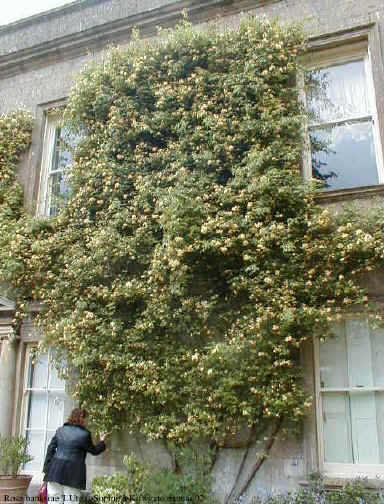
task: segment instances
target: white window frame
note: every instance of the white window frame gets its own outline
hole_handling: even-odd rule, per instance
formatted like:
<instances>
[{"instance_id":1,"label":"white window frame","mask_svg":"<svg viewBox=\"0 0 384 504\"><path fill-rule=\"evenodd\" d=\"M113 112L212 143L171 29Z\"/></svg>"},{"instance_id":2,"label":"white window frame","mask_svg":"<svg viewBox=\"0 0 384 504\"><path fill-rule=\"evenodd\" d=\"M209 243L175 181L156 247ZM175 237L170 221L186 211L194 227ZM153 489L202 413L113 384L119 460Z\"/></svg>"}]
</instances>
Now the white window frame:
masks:
<instances>
[{"instance_id":1,"label":"white window frame","mask_svg":"<svg viewBox=\"0 0 384 504\"><path fill-rule=\"evenodd\" d=\"M50 349L48 352L48 367L46 387L40 388L30 388L31 369L33 358L33 351L36 347L36 344L32 343L31 344L27 344L25 353L24 366L24 371L23 392L21 412L21 431L23 436L26 437L28 431L37 430L44 432L44 445L43 450L46 445L48 431L47 427L48 423L48 416L49 410L48 406L49 402L49 394L57 392L64 393L64 401L68 400L68 397L66 393L66 384L64 388L48 388L50 372L50 368L52 361L52 353ZM35 391L46 392L47 394L47 405L43 428L44 429L34 429L28 428L28 422L30 398L31 393ZM20 470L22 474L30 474L34 475L42 473L43 466L38 470L24 469ZM62 424L65 418L65 406L63 412ZM42 459L44 463L45 453L43 455Z\"/></svg>"},{"instance_id":2,"label":"white window frame","mask_svg":"<svg viewBox=\"0 0 384 504\"><path fill-rule=\"evenodd\" d=\"M315 382L315 396L316 418L319 471L324 477L345 479L356 478L384 479L384 464L333 463L325 462L324 438L323 421L323 414L322 393L327 392L350 392L355 393L380 392L384 392L384 387L366 387L362 388L352 387L332 388L328 387L322 388L320 378L320 342L318 338L314 338L314 360ZM354 314L354 318L359 318L366 320L365 314Z\"/></svg>"},{"instance_id":3,"label":"white window frame","mask_svg":"<svg viewBox=\"0 0 384 504\"><path fill-rule=\"evenodd\" d=\"M60 170L52 170L53 156L54 156L57 140L57 133L60 126L59 123L59 116L52 114L46 114L42 151L39 188L38 193L37 212L37 216L42 216L49 217L50 215L52 193L50 187L50 181L52 176L62 171Z\"/></svg>"},{"instance_id":4,"label":"white window frame","mask_svg":"<svg viewBox=\"0 0 384 504\"><path fill-rule=\"evenodd\" d=\"M378 185L384 184L384 162L383 149L380 134L379 122L376 103L376 99L368 41L365 40L323 50L319 52L312 52L302 60L302 68L298 75L298 86L300 99L307 109L307 103L305 91L304 74L307 71L325 68L335 65L340 65L359 60L364 60L366 78L367 92L369 99L371 112L368 116L321 122L312 124L306 123L304 127L304 145L303 168L303 177L306 181L312 178L312 160L309 133L310 128L329 125L340 124L368 119L372 120L372 127L378 178ZM327 191L327 194L333 191L348 190L357 191L358 187L348 187L344 189L336 189Z\"/></svg>"}]
</instances>

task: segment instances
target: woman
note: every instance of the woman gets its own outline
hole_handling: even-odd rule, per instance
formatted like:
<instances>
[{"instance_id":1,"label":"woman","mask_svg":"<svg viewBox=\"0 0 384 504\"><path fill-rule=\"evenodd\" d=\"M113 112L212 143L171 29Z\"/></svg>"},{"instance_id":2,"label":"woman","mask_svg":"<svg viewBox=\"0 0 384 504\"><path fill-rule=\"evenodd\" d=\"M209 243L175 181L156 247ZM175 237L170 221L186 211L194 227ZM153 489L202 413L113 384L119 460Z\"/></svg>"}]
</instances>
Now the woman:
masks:
<instances>
[{"instance_id":1,"label":"woman","mask_svg":"<svg viewBox=\"0 0 384 504\"><path fill-rule=\"evenodd\" d=\"M86 471L85 460L87 451L96 456L105 450L104 436L100 436L100 442L94 446L90 433L86 428L86 419L88 415L85 410L78 408L73 410L66 423L62 427L58 428L47 449L43 472L45 473L44 479L47 483L48 502L59 502L63 500L68 503L79 501L80 497L80 489L85 489L86 483Z\"/></svg>"}]
</instances>

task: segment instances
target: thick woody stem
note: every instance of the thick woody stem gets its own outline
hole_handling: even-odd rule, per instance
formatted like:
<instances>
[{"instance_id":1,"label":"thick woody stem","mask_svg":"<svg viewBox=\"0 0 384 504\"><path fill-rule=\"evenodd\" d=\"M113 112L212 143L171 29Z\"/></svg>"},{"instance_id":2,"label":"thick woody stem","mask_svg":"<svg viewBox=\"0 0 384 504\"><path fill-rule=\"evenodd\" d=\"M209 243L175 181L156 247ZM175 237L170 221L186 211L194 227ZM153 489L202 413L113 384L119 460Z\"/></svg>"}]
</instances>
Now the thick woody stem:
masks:
<instances>
[{"instance_id":1,"label":"thick woody stem","mask_svg":"<svg viewBox=\"0 0 384 504\"><path fill-rule=\"evenodd\" d=\"M239 492L234 502L238 502L242 495L245 493L249 486L255 475L261 467L263 463L268 456L270 452L278 433L280 430L282 423L282 416L276 424L274 429L266 444L265 449L262 455L258 459L252 469L247 479L244 483Z\"/></svg>"},{"instance_id":2,"label":"thick woody stem","mask_svg":"<svg viewBox=\"0 0 384 504\"><path fill-rule=\"evenodd\" d=\"M253 426L249 440L247 444L246 449L243 455L241 463L234 483L231 491L226 498L224 504L226 504L230 503L234 492L244 468L245 462L247 458L249 451L255 436L255 426Z\"/></svg>"}]
</instances>

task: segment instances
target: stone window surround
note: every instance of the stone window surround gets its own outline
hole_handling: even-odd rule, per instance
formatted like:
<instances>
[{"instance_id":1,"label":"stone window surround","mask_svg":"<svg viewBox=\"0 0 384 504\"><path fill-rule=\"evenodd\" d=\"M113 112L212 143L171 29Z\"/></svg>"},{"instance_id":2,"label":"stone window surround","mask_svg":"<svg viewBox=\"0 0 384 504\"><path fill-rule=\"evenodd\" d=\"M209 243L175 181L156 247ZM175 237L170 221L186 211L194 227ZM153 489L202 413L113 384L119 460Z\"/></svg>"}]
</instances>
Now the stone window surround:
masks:
<instances>
[{"instance_id":1,"label":"stone window surround","mask_svg":"<svg viewBox=\"0 0 384 504\"><path fill-rule=\"evenodd\" d=\"M36 205L37 209L36 213L40 216L49 216L51 204L51 195L49 194L50 188L49 180L51 175L52 158L54 153L57 127L57 119L55 115L45 114L44 135L42 145L42 154L41 158L38 197Z\"/></svg>"},{"instance_id":2,"label":"stone window surround","mask_svg":"<svg viewBox=\"0 0 384 504\"><path fill-rule=\"evenodd\" d=\"M40 389L31 388L30 377L30 369L32 358L31 352L33 347L37 345L35 342L29 342L24 344L23 352L22 373L22 380L20 384L22 388L22 392L20 414L20 433L26 437L28 428L27 424L30 405L30 397L33 392L37 390L44 390ZM43 425L44 439L46 439L48 428L48 411L49 405L47 400L47 407ZM57 391L66 393L64 389L57 389L48 386L47 388L43 387L47 394ZM40 475L41 471L32 470L30 468L21 471L21 473L37 475ZM48 352L48 359L47 364L48 368L52 366L51 359L51 349ZM68 402L68 397L64 396L64 402ZM47 370L47 380L49 372L51 371ZM64 410L62 421L64 421Z\"/></svg>"},{"instance_id":3,"label":"stone window surround","mask_svg":"<svg viewBox=\"0 0 384 504\"><path fill-rule=\"evenodd\" d=\"M59 115L55 113L56 109L49 109L44 112L44 120L42 126L42 139L39 176L38 181L36 208L36 216L43 216L48 217L52 215L51 211L53 205L52 200L53 190L51 186L53 176L59 173L63 173L63 168L56 167L53 171L53 158L57 148L58 133L61 128L59 124Z\"/></svg>"},{"instance_id":4,"label":"stone window surround","mask_svg":"<svg viewBox=\"0 0 384 504\"><path fill-rule=\"evenodd\" d=\"M373 486L377 485L380 480L383 484L384 478L384 464L365 464L343 463L326 463L324 459L324 448L323 431L322 427L323 423L322 416L322 391L320 381L320 343L318 339L314 339L314 360L315 388L316 392L314 401L316 412L319 464L320 473L326 478L327 485L331 485L332 479L335 486L339 482L358 477L361 478L366 478L370 480ZM345 316L353 314L353 318L366 320L366 315L357 309L347 313ZM373 389L380 389L380 387L373 387ZM368 386L367 392L371 392ZM382 303L379 304L383 307Z\"/></svg>"},{"instance_id":5,"label":"stone window surround","mask_svg":"<svg viewBox=\"0 0 384 504\"><path fill-rule=\"evenodd\" d=\"M384 162L383 158L384 142L384 101L378 96L379 90L384 88L384 58L380 44L380 35L377 23L370 23L366 25L352 27L351 29L329 34L324 34L320 36L309 38L308 46L311 62L309 66L314 67L313 61L319 60L323 62L327 60L330 65L334 62L350 61L354 51L361 54L364 48L369 57L371 73L368 84L372 89L376 110L374 116L377 124L375 125L377 158L380 172L379 177L384 177ZM349 200L357 198L365 198L384 193L384 183L380 183L374 186L368 186L335 190L322 193L317 196L318 202L323 203ZM303 157L302 174L304 179L311 177L312 171L311 152L309 142L308 126L305 125L305 148ZM301 101L305 104L304 79L304 71L308 57L301 59L303 68L298 75L299 94Z\"/></svg>"},{"instance_id":6,"label":"stone window surround","mask_svg":"<svg viewBox=\"0 0 384 504\"><path fill-rule=\"evenodd\" d=\"M65 96L49 102L38 104L36 107L35 115L36 121L32 136L32 146L37 145L36 154L37 154L34 158L30 157L29 162L30 177L29 178L33 187L32 194L32 198L31 211L34 215L39 216L46 215L42 208L45 206L45 202L39 202L41 188L45 184L41 182L44 177L44 156L46 156L46 152L45 137L51 114L53 114L66 106L68 96Z\"/></svg>"}]
</instances>

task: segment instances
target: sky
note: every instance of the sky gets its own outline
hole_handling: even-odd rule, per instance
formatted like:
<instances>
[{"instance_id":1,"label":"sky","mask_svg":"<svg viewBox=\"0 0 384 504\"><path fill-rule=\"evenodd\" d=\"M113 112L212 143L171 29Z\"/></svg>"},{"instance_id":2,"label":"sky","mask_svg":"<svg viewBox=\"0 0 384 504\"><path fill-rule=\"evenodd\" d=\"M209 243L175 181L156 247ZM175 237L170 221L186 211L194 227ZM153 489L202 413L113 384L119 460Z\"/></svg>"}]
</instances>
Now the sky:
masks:
<instances>
[{"instance_id":1,"label":"sky","mask_svg":"<svg viewBox=\"0 0 384 504\"><path fill-rule=\"evenodd\" d=\"M0 0L0 25L4 25L54 8L73 2L73 0Z\"/></svg>"}]
</instances>

